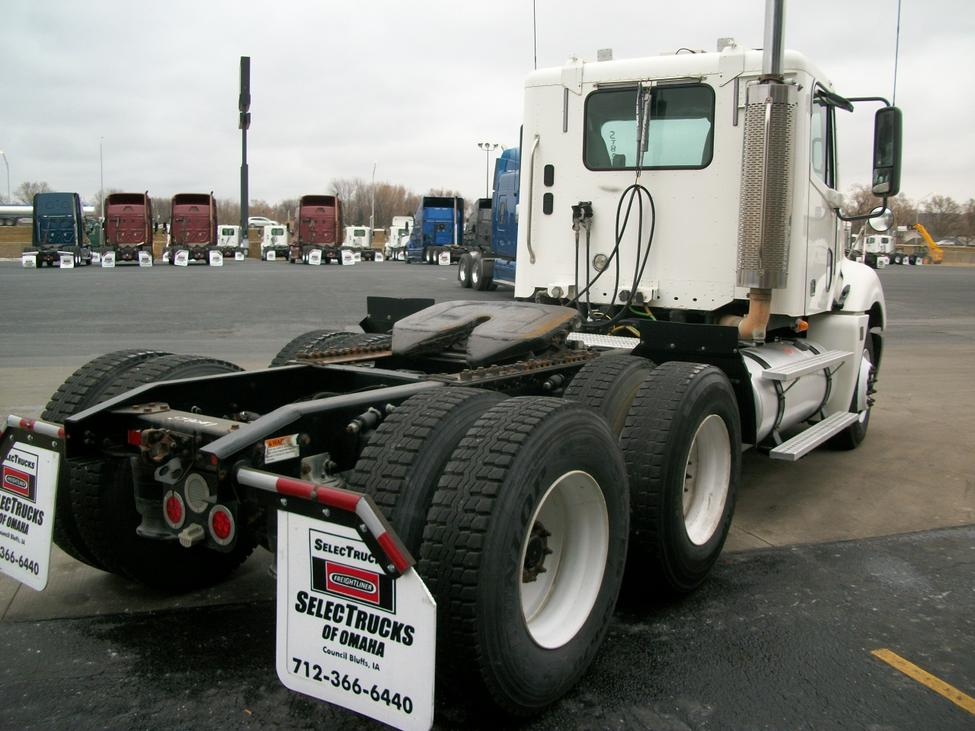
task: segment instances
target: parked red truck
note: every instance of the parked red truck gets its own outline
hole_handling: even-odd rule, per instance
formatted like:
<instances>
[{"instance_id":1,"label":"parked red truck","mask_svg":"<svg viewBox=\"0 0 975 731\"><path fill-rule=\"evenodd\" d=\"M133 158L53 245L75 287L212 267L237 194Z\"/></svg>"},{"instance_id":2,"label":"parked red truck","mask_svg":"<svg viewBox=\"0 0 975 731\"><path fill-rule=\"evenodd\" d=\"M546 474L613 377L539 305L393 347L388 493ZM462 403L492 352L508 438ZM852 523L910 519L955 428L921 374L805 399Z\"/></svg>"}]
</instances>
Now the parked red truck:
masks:
<instances>
[{"instance_id":1,"label":"parked red truck","mask_svg":"<svg viewBox=\"0 0 975 731\"><path fill-rule=\"evenodd\" d=\"M212 192L208 194L196 193L175 194L172 199L169 238L163 258L170 264L182 263L185 258L186 263L197 261L209 264L222 263L222 256L217 247L217 215L215 199Z\"/></svg>"},{"instance_id":2,"label":"parked red truck","mask_svg":"<svg viewBox=\"0 0 975 731\"><path fill-rule=\"evenodd\" d=\"M341 200L335 195L305 195L300 198L295 217L295 229L289 250L289 263L327 263L340 260L342 235Z\"/></svg>"},{"instance_id":3,"label":"parked red truck","mask_svg":"<svg viewBox=\"0 0 975 731\"><path fill-rule=\"evenodd\" d=\"M114 193L106 196L103 209L104 244L100 250L103 266L111 266L115 263L126 262L138 263L144 266L152 264L153 220L151 199L147 191L143 193Z\"/></svg>"}]
</instances>

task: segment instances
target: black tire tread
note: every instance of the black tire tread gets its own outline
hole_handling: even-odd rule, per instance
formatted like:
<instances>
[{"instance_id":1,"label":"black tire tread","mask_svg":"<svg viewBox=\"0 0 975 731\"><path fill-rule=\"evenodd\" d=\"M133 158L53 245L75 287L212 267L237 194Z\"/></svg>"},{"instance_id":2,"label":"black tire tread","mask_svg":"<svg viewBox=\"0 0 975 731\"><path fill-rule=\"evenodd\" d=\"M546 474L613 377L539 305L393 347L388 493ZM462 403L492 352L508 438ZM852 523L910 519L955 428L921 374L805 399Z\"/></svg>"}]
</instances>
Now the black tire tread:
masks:
<instances>
[{"instance_id":1,"label":"black tire tread","mask_svg":"<svg viewBox=\"0 0 975 731\"><path fill-rule=\"evenodd\" d=\"M563 392L563 397L580 402L603 416L610 424L612 430L618 435L622 428L629 405L639 386L652 369L652 363L645 358L627 354L607 354L592 360L576 373ZM629 392L625 394L617 393L620 388L624 388ZM618 397L622 398L625 403L619 402Z\"/></svg>"},{"instance_id":2,"label":"black tire tread","mask_svg":"<svg viewBox=\"0 0 975 731\"><path fill-rule=\"evenodd\" d=\"M680 456L675 454L672 438L676 438L674 422L682 413L685 396L698 379L708 371L722 373L715 367L703 364L671 361L655 367L643 383L630 409L620 443L630 482L631 521L630 556L640 564L644 581L649 577L662 592L673 594L686 593L697 586L688 585L670 571L666 548L666 474ZM733 490L728 499L732 510L735 496Z\"/></svg>"},{"instance_id":3,"label":"black tire tread","mask_svg":"<svg viewBox=\"0 0 975 731\"><path fill-rule=\"evenodd\" d=\"M346 332L322 329L307 332L297 336L286 344L271 361L269 367L276 367L285 365L294 360L298 355L309 347L315 345L320 347L329 341L350 334Z\"/></svg>"},{"instance_id":4,"label":"black tire tread","mask_svg":"<svg viewBox=\"0 0 975 731\"><path fill-rule=\"evenodd\" d=\"M41 415L42 420L62 424L68 417L116 395L111 392L113 383L121 373L141 362L163 356L165 352L147 349L127 349L108 353L93 359L76 370L62 383L51 397ZM103 568L83 540L73 513L69 496L70 490L70 468L61 467L68 471L60 480L60 489L56 499L54 523L52 530L54 542L66 553L77 560L99 569Z\"/></svg>"},{"instance_id":5,"label":"black tire tread","mask_svg":"<svg viewBox=\"0 0 975 731\"><path fill-rule=\"evenodd\" d=\"M371 495L395 529L406 547L416 556L422 538L424 521L418 519L414 512L426 513L440 473L451 451L481 414L504 397L496 392L471 388L439 388L415 395L395 409L372 434L349 478L353 488ZM447 452L438 464L421 464L429 454Z\"/></svg>"},{"instance_id":6,"label":"black tire tread","mask_svg":"<svg viewBox=\"0 0 975 731\"><path fill-rule=\"evenodd\" d=\"M478 636L477 593L479 567L493 512L507 475L518 456L519 450L543 421L559 410L585 408L573 402L551 397L515 397L503 401L486 412L474 423L453 453L443 472L428 515L417 569L438 602L438 647L445 648L437 671L451 688L476 687L483 682L479 669L485 661L485 651ZM524 716L524 710L508 706L504 698L499 698L488 684L494 703L507 713ZM589 648L593 654L605 633L599 633Z\"/></svg>"}]
</instances>

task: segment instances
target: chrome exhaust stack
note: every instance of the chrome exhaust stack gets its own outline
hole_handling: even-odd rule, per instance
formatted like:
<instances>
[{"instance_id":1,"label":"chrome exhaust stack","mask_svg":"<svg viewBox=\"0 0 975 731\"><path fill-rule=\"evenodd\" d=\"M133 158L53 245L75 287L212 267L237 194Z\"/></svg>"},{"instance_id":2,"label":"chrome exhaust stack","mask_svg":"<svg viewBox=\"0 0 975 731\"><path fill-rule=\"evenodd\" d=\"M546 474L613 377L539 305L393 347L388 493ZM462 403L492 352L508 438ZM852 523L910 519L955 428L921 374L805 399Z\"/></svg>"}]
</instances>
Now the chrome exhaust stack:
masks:
<instances>
[{"instance_id":1,"label":"chrome exhaust stack","mask_svg":"<svg viewBox=\"0 0 975 731\"><path fill-rule=\"evenodd\" d=\"M785 83L782 75L784 8L784 0L767 0L764 56L761 76L758 82L748 87L746 98L737 255L737 286L749 288L749 313L738 323L740 338L763 343L770 312L771 290L786 287L788 279L789 245L790 241L793 161L792 154L797 106L797 92L795 86Z\"/></svg>"}]
</instances>

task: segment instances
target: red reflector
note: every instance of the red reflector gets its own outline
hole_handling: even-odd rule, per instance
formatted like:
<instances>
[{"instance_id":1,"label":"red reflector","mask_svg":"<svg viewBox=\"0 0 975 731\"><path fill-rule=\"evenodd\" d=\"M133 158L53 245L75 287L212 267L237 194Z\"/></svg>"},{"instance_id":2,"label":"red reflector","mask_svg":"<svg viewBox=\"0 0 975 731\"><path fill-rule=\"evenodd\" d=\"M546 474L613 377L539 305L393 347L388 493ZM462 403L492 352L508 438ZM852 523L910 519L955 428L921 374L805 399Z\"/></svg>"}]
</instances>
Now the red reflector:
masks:
<instances>
[{"instance_id":1,"label":"red reflector","mask_svg":"<svg viewBox=\"0 0 975 731\"><path fill-rule=\"evenodd\" d=\"M167 524L172 528L177 529L181 527L185 518L185 511L183 502L179 495L173 492L169 492L164 499L164 513Z\"/></svg>"},{"instance_id":2,"label":"red reflector","mask_svg":"<svg viewBox=\"0 0 975 731\"><path fill-rule=\"evenodd\" d=\"M235 528L233 516L227 508L221 505L217 505L212 510L209 517L209 524L211 536L218 545L228 545L233 540L234 536Z\"/></svg>"},{"instance_id":3,"label":"red reflector","mask_svg":"<svg viewBox=\"0 0 975 731\"><path fill-rule=\"evenodd\" d=\"M141 440L142 430L133 430L129 429L131 430L127 430L127 444L131 446L141 446Z\"/></svg>"}]
</instances>

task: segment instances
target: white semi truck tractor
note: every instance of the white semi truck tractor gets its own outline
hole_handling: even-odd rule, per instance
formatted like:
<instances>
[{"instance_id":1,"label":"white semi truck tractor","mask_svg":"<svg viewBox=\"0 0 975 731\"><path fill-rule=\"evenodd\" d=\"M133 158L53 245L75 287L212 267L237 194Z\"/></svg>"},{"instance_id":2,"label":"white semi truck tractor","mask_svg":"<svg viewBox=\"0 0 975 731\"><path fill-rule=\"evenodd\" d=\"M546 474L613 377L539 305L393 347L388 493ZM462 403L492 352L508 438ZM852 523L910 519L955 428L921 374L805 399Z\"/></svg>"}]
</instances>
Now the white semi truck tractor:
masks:
<instances>
[{"instance_id":1,"label":"white semi truck tractor","mask_svg":"<svg viewBox=\"0 0 975 731\"><path fill-rule=\"evenodd\" d=\"M827 441L850 450L865 438L883 349L884 297L875 271L843 255L836 147L842 119L860 100L843 97L805 56L781 51L782 3L769 0L764 54L724 41L718 51L569 65L532 73L526 81L515 302L440 302L372 298L361 335L323 327L288 342L266 370L243 371L232 363L147 349L112 352L82 367L60 387L37 423L10 416L2 445L5 487L49 504L55 542L80 562L175 592L220 582L260 544L275 553L277 570L277 673L286 686L405 729L432 724L434 689L515 717L539 713L570 690L590 666L607 631L625 572L647 595L684 594L701 585L719 555L731 524L744 447L754 448L774 459L795 460ZM898 192L901 114L882 101L876 117L872 187L881 199ZM21 580L43 586L51 531L22 521L39 546Z\"/></svg>"}]
</instances>

